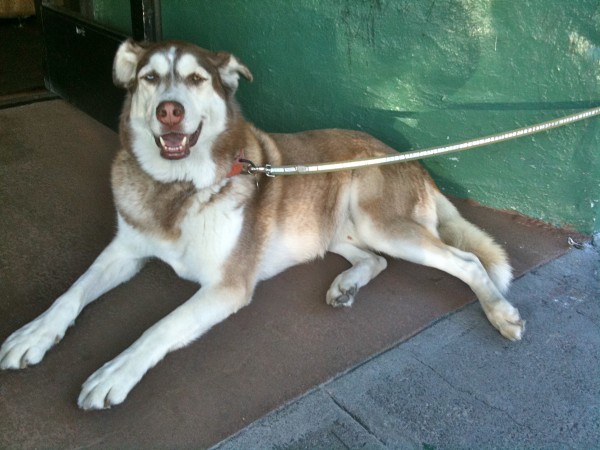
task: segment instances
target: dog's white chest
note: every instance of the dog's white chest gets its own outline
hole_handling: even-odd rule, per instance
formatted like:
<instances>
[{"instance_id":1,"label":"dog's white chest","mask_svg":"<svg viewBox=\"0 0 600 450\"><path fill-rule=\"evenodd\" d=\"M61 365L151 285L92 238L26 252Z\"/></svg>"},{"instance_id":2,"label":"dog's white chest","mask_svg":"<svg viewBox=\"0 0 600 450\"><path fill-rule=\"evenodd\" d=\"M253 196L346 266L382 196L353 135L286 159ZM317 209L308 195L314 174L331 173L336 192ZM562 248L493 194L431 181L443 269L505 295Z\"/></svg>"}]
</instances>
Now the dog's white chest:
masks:
<instances>
[{"instance_id":1,"label":"dog's white chest","mask_svg":"<svg viewBox=\"0 0 600 450\"><path fill-rule=\"evenodd\" d=\"M149 256L154 256L169 264L180 277L203 284L218 282L222 276L222 271L226 260L230 255L238 240L243 226L243 209L230 199L223 199L207 205L195 201L180 224L181 235L176 239L168 239L154 235L142 233L134 229L130 230L132 234L132 242L142 247Z\"/></svg>"},{"instance_id":2,"label":"dog's white chest","mask_svg":"<svg viewBox=\"0 0 600 450\"><path fill-rule=\"evenodd\" d=\"M161 259L170 264L180 277L203 283L215 282L221 278L224 264L237 242L243 226L243 208L232 204L230 200L224 199L208 206L204 206L199 213L194 211L195 206L191 208L189 213L182 223L181 228L181 237L176 243L174 252L168 250L162 255Z\"/></svg>"}]
</instances>

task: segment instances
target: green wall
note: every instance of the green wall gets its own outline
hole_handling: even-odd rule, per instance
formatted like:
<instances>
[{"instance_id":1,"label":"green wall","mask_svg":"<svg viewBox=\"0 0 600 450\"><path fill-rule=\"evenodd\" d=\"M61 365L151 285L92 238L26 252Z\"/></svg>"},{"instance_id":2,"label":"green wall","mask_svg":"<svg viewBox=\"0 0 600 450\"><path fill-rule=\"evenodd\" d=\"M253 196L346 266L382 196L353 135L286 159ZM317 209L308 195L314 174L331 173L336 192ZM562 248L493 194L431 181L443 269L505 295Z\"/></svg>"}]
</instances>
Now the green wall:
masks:
<instances>
[{"instance_id":1,"label":"green wall","mask_svg":"<svg viewBox=\"0 0 600 450\"><path fill-rule=\"evenodd\" d=\"M254 84L242 84L238 96L247 118L268 131L295 131L314 128L341 127L366 130L401 151L456 142L546 120L600 104L600 2L596 0L258 0L166 0L162 2L163 36L169 38L185 39L210 49L232 51L249 66L255 77ZM512 209L556 225L571 226L584 233L600 232L600 121L599 117L540 135L426 161L427 166L445 192L462 197L468 197L497 208Z\"/></svg>"}]
</instances>

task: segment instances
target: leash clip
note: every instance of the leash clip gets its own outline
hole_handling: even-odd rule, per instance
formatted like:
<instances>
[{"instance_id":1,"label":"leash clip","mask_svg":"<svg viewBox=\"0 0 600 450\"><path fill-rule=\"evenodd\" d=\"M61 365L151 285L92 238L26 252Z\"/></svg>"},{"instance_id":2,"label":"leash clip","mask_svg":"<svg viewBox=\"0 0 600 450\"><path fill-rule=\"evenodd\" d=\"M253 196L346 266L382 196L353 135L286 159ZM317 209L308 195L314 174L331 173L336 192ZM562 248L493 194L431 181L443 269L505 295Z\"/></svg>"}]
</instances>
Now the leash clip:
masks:
<instances>
[{"instance_id":1,"label":"leash clip","mask_svg":"<svg viewBox=\"0 0 600 450\"><path fill-rule=\"evenodd\" d=\"M266 175L267 177L274 178L277 176L273 173L271 164L266 164L263 166L258 166L251 162L252 161L243 160L239 160L242 161L247 161L247 163L251 166L247 168L247 173L255 175L261 173Z\"/></svg>"},{"instance_id":2,"label":"leash clip","mask_svg":"<svg viewBox=\"0 0 600 450\"><path fill-rule=\"evenodd\" d=\"M257 170L257 167L255 163L254 163L250 160L242 158L239 158L237 162L245 164L247 165L242 172L242 173L255 175Z\"/></svg>"},{"instance_id":3,"label":"leash clip","mask_svg":"<svg viewBox=\"0 0 600 450\"><path fill-rule=\"evenodd\" d=\"M265 175L268 177L274 178L275 176L272 171L272 165L270 164L266 164L264 167Z\"/></svg>"},{"instance_id":4,"label":"leash clip","mask_svg":"<svg viewBox=\"0 0 600 450\"><path fill-rule=\"evenodd\" d=\"M258 168L255 163L254 163L250 160L242 158L237 159L241 163L246 164L246 166L243 171L242 173L249 175L253 175L254 177L257 190L259 189L259 181L257 175Z\"/></svg>"}]
</instances>

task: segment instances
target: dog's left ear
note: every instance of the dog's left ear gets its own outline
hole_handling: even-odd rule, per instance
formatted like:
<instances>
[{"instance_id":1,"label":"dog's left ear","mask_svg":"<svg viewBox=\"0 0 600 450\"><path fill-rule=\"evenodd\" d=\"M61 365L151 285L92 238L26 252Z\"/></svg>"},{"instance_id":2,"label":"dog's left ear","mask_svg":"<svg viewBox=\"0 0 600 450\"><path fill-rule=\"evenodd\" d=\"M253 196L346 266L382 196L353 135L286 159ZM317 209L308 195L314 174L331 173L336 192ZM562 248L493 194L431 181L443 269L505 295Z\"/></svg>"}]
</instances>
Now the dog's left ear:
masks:
<instances>
[{"instance_id":1,"label":"dog's left ear","mask_svg":"<svg viewBox=\"0 0 600 450\"><path fill-rule=\"evenodd\" d=\"M239 76L240 74L249 81L253 81L253 77L248 67L239 61L234 55L224 52L215 53L215 62L219 72L222 83L232 93L236 92L239 82Z\"/></svg>"}]
</instances>

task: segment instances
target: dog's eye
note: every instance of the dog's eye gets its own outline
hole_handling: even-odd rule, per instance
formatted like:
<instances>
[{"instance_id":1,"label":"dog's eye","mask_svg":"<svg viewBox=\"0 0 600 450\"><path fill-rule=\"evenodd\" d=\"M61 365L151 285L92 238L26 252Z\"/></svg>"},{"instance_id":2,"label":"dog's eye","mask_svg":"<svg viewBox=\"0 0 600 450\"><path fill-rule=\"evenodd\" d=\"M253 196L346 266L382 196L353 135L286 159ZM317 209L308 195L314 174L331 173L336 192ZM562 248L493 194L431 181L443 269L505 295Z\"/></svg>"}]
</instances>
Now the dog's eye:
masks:
<instances>
[{"instance_id":1,"label":"dog's eye","mask_svg":"<svg viewBox=\"0 0 600 450\"><path fill-rule=\"evenodd\" d=\"M159 77L157 73L153 72L150 72L142 77L142 79L150 83L155 83L159 81Z\"/></svg>"},{"instance_id":2,"label":"dog's eye","mask_svg":"<svg viewBox=\"0 0 600 450\"><path fill-rule=\"evenodd\" d=\"M196 73L191 73L187 78L187 79L191 84L198 85L207 80L203 77L200 74Z\"/></svg>"}]
</instances>

